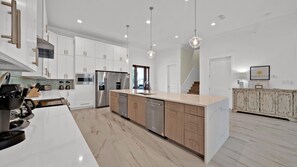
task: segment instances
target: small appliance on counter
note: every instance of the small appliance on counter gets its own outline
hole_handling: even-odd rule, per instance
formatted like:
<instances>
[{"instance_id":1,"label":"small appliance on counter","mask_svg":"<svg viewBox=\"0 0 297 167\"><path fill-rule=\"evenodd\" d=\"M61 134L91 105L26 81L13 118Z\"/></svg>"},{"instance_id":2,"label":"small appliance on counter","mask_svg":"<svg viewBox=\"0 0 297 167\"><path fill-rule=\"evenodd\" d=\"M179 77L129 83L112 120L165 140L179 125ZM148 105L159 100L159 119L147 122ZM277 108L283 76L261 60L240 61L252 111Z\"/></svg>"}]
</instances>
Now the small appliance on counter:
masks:
<instances>
[{"instance_id":1,"label":"small appliance on counter","mask_svg":"<svg viewBox=\"0 0 297 167\"><path fill-rule=\"evenodd\" d=\"M25 133L24 131L16 130L14 131L10 130L10 125L11 111L20 108L24 101L24 100L27 95L28 89L21 90L20 85L12 85L14 84L9 85L5 84L5 85L2 84L0 88L0 150L10 147L19 143L25 140Z\"/></svg>"},{"instance_id":2,"label":"small appliance on counter","mask_svg":"<svg viewBox=\"0 0 297 167\"><path fill-rule=\"evenodd\" d=\"M47 91L52 90L52 86L50 85L41 85L40 90L43 91Z\"/></svg>"},{"instance_id":3,"label":"small appliance on counter","mask_svg":"<svg viewBox=\"0 0 297 167\"><path fill-rule=\"evenodd\" d=\"M64 82L63 81L59 81L60 87L59 85L59 90L64 90Z\"/></svg>"},{"instance_id":4,"label":"small appliance on counter","mask_svg":"<svg viewBox=\"0 0 297 167\"><path fill-rule=\"evenodd\" d=\"M71 81L66 81L66 85L65 88L66 90L70 90L71 89L70 82Z\"/></svg>"}]
</instances>

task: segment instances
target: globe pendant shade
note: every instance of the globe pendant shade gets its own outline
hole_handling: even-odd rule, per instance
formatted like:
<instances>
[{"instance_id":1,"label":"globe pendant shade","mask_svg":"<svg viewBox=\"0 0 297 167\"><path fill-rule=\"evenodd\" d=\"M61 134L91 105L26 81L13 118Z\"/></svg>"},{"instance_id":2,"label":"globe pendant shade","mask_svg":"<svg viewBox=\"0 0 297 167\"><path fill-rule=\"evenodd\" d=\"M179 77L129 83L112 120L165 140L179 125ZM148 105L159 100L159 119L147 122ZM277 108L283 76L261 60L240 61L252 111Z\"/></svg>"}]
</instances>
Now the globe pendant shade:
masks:
<instances>
[{"instance_id":1,"label":"globe pendant shade","mask_svg":"<svg viewBox=\"0 0 297 167\"><path fill-rule=\"evenodd\" d=\"M189 43L191 47L195 49L199 47L201 43L201 38L197 37L199 36L195 36L189 40Z\"/></svg>"},{"instance_id":2,"label":"globe pendant shade","mask_svg":"<svg viewBox=\"0 0 297 167\"><path fill-rule=\"evenodd\" d=\"M156 53L152 50L149 50L147 53L148 58L152 59L153 57L154 59L155 54Z\"/></svg>"}]
</instances>

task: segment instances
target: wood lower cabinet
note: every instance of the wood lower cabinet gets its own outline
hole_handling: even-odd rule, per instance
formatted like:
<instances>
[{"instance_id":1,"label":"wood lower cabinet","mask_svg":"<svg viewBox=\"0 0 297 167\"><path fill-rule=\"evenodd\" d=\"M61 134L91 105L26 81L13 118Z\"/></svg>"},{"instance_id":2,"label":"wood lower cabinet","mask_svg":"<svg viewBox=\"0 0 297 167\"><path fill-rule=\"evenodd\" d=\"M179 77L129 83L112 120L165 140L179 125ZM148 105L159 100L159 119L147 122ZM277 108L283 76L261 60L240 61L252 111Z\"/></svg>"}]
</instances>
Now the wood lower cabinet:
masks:
<instances>
[{"instance_id":1,"label":"wood lower cabinet","mask_svg":"<svg viewBox=\"0 0 297 167\"><path fill-rule=\"evenodd\" d=\"M109 100L111 105L110 106L110 110L114 112L119 113L119 93L115 92L110 92L110 100Z\"/></svg>"},{"instance_id":2,"label":"wood lower cabinet","mask_svg":"<svg viewBox=\"0 0 297 167\"><path fill-rule=\"evenodd\" d=\"M170 139L180 144L184 145L184 104L169 102L166 101L165 104L165 136Z\"/></svg>"},{"instance_id":3,"label":"wood lower cabinet","mask_svg":"<svg viewBox=\"0 0 297 167\"><path fill-rule=\"evenodd\" d=\"M297 116L297 91L295 90L268 89L239 89L235 88L233 91L233 111L239 111L259 114L262 115L266 115L289 119L290 120L296 120Z\"/></svg>"},{"instance_id":4,"label":"wood lower cabinet","mask_svg":"<svg viewBox=\"0 0 297 167\"><path fill-rule=\"evenodd\" d=\"M184 145L190 149L202 155L204 155L204 122L204 108L202 107L189 105L185 105L185 141Z\"/></svg>"},{"instance_id":5,"label":"wood lower cabinet","mask_svg":"<svg viewBox=\"0 0 297 167\"><path fill-rule=\"evenodd\" d=\"M128 95L128 118L133 121L143 126L145 126L145 102L146 98L144 97L136 96L132 95Z\"/></svg>"}]
</instances>

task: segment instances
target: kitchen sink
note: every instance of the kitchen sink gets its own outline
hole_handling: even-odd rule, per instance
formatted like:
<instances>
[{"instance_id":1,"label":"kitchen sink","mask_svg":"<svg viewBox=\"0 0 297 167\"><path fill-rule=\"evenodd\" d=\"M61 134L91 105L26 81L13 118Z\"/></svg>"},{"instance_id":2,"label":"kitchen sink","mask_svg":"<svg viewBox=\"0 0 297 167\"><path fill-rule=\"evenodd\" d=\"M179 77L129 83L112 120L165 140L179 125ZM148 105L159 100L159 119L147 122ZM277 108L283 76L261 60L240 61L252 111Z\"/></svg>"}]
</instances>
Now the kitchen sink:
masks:
<instances>
[{"instance_id":1,"label":"kitchen sink","mask_svg":"<svg viewBox=\"0 0 297 167\"><path fill-rule=\"evenodd\" d=\"M136 94L147 95L153 95L153 93L149 93L141 92L142 93L138 93Z\"/></svg>"}]
</instances>

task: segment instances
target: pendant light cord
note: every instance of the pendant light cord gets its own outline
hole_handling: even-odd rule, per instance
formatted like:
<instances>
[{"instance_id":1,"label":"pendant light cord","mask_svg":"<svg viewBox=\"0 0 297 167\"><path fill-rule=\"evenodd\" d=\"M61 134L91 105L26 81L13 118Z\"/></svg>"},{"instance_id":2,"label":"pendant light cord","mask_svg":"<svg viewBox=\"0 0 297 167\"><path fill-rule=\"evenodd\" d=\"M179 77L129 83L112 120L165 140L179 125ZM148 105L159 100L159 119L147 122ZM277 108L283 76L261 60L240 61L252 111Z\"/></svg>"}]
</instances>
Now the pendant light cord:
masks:
<instances>
[{"instance_id":1,"label":"pendant light cord","mask_svg":"<svg viewBox=\"0 0 297 167\"><path fill-rule=\"evenodd\" d=\"M129 25L126 25L127 29L127 60L129 57L128 58L129 49L129 33L128 28L129 30Z\"/></svg>"},{"instance_id":2,"label":"pendant light cord","mask_svg":"<svg viewBox=\"0 0 297 167\"><path fill-rule=\"evenodd\" d=\"M148 8L151 10L150 21L151 21L150 28L150 48L152 51L152 24L153 26L152 13L153 7Z\"/></svg>"},{"instance_id":3,"label":"pendant light cord","mask_svg":"<svg viewBox=\"0 0 297 167\"><path fill-rule=\"evenodd\" d=\"M197 26L196 19L197 21L196 16L197 18L196 10L197 12L196 5L197 7L196 2L198 0L195 0L195 18L194 16L195 20L195 31L194 29L195 33L195 36L197 36Z\"/></svg>"}]
</instances>

